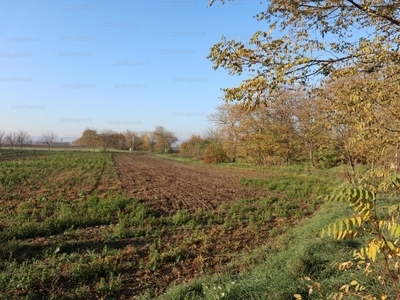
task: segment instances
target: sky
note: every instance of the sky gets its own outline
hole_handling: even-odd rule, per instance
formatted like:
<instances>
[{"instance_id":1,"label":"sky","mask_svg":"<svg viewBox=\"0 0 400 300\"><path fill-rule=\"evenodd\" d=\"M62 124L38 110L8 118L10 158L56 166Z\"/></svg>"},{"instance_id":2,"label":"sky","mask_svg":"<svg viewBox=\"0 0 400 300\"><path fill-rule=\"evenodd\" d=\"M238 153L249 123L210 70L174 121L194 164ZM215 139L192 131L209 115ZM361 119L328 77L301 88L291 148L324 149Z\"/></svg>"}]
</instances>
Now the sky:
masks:
<instances>
[{"instance_id":1,"label":"sky","mask_svg":"<svg viewBox=\"0 0 400 300\"><path fill-rule=\"evenodd\" d=\"M0 8L0 130L11 131L26 130L33 138L51 130L66 141L79 138L86 127L100 130L109 129L119 132L129 129L135 131L153 131L158 125L176 133L180 140L188 139L192 134L202 134L210 124L206 116L216 111L216 107L223 104L221 88L237 86L245 77L231 76L223 69L213 70L211 61L206 58L212 46L220 41L222 36L245 42L258 30L267 30L267 23L254 20L253 16L264 10L266 5L254 0L239 0L223 5L216 2L212 7L208 7L208 0L191 1L125 0L50 1L46 0L1 0Z\"/></svg>"}]
</instances>

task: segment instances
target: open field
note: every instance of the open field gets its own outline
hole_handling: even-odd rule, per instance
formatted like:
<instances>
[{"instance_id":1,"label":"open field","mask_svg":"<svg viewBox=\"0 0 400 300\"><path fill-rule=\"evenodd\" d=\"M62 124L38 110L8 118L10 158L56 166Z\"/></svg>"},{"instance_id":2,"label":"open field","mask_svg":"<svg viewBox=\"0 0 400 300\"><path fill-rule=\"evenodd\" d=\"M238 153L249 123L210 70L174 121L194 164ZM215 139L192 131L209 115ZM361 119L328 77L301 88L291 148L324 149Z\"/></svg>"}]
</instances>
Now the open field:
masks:
<instances>
[{"instance_id":1,"label":"open field","mask_svg":"<svg viewBox=\"0 0 400 300\"><path fill-rule=\"evenodd\" d=\"M274 246L277 237L284 233L300 220L311 215L320 204L316 197L324 191L327 182L310 175L268 173L183 163L147 155L43 151L40 155L8 156L13 159L0 161L0 267L0 299L153 299L166 291L170 286L213 274L244 274L259 260L254 257L250 260L248 255L261 246Z\"/></svg>"}]
</instances>

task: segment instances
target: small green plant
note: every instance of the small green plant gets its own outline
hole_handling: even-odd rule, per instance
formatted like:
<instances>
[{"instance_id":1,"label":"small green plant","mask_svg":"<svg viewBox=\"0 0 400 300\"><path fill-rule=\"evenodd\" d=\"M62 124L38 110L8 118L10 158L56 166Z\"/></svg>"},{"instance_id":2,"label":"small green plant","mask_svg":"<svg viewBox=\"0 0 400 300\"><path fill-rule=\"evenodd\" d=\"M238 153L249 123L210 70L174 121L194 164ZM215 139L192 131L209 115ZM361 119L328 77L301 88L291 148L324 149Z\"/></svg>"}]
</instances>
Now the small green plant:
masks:
<instances>
[{"instance_id":1,"label":"small green plant","mask_svg":"<svg viewBox=\"0 0 400 300\"><path fill-rule=\"evenodd\" d=\"M162 241L156 240L150 245L149 261L148 266L150 270L155 271L157 268L162 259L162 257L158 249L161 242Z\"/></svg>"},{"instance_id":2,"label":"small green plant","mask_svg":"<svg viewBox=\"0 0 400 300\"><path fill-rule=\"evenodd\" d=\"M107 279L103 277L100 278L100 282L98 283L97 292L101 295L112 295L117 292L121 285L122 281L122 279L120 275L116 276L113 274L111 274L110 278Z\"/></svg>"},{"instance_id":3,"label":"small green plant","mask_svg":"<svg viewBox=\"0 0 400 300\"><path fill-rule=\"evenodd\" d=\"M172 223L176 226L180 226L184 225L190 221L191 217L188 213L187 210L183 209L176 212L176 214L172 216Z\"/></svg>"},{"instance_id":4,"label":"small green plant","mask_svg":"<svg viewBox=\"0 0 400 300\"><path fill-rule=\"evenodd\" d=\"M324 199L327 201L336 201L348 204L354 209L354 215L349 218L336 221L321 229L319 233L320 237L329 236L337 240L350 239L358 237L364 237L363 242L363 246L358 248L353 251L353 258L356 262L349 261L336 264L340 270L346 270L353 267L364 270L364 274L369 277L373 277L380 282L381 290L377 289L368 291L363 285L354 280L349 284L343 285L340 292L336 293L332 299L340 299L348 295L355 295L369 299L400 299L400 286L399 282L400 274L399 262L400 252L400 245L399 241L400 235L400 207L398 204L388 207L382 207L377 204L377 194L378 188L373 191L360 187L339 189ZM380 184L380 188L389 186L386 181ZM398 178L393 181L396 183L400 182Z\"/></svg>"}]
</instances>

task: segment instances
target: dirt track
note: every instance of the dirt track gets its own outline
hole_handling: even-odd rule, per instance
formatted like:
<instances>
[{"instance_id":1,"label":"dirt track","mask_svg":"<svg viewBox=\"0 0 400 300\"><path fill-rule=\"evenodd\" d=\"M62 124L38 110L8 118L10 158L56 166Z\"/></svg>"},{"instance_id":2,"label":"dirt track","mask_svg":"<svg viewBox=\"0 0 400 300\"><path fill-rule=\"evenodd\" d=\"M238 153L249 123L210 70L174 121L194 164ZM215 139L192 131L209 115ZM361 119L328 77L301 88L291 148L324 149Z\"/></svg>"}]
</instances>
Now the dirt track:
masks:
<instances>
[{"instance_id":1,"label":"dirt track","mask_svg":"<svg viewBox=\"0 0 400 300\"><path fill-rule=\"evenodd\" d=\"M259 198L267 195L266 190L244 186L239 183L240 179L244 177L261 177L265 176L264 174L245 171L241 171L215 167L182 163L166 159L145 155L115 154L114 159L123 188L126 194L139 200L162 214L175 212L183 208L192 213L199 209L205 210L216 209L224 202L228 204L233 202L241 198Z\"/></svg>"}]
</instances>

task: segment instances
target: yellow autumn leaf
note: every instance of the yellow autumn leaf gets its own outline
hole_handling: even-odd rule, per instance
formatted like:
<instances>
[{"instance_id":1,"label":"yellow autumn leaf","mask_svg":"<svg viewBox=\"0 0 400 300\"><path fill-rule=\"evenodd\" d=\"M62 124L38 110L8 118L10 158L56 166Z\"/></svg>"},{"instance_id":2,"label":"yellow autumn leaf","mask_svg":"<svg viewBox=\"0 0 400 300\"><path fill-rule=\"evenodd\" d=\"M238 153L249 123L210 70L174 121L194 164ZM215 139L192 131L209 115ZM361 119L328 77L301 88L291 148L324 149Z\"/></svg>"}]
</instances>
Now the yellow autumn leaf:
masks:
<instances>
[{"instance_id":1,"label":"yellow autumn leaf","mask_svg":"<svg viewBox=\"0 0 400 300\"><path fill-rule=\"evenodd\" d=\"M373 261L377 260L376 259L376 256L377 248L374 243L370 243L368 254L369 258Z\"/></svg>"}]
</instances>

